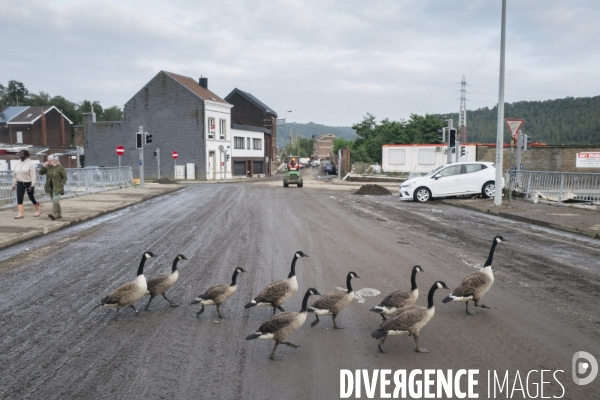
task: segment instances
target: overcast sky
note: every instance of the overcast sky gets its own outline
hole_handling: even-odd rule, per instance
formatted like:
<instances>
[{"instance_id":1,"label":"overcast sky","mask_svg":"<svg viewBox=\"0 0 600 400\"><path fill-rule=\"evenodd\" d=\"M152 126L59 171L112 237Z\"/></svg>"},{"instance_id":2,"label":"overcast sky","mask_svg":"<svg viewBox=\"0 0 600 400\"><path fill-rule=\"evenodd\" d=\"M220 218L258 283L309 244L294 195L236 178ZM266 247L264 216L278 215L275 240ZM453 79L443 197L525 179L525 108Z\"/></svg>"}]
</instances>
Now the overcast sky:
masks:
<instances>
[{"instance_id":1,"label":"overcast sky","mask_svg":"<svg viewBox=\"0 0 600 400\"><path fill-rule=\"evenodd\" d=\"M379 119L405 120L410 114L458 112L460 104L460 82L464 74L468 84L467 109L493 107L498 101L501 16L501 0L423 0L357 1L244 0L194 1L190 0L154 1L77 1L73 0L51 1L0 0L0 32L2 54L0 58L0 83L5 85L12 79L23 82L30 91L61 95L72 101L97 100L105 107L122 106L159 71L163 70L197 78L208 77L209 89L223 97L236 87L253 94L284 117L293 122L313 122L337 126L349 126L360 121L368 111ZM506 65L505 101L510 102L600 95L600 0L507 0Z\"/></svg>"}]
</instances>

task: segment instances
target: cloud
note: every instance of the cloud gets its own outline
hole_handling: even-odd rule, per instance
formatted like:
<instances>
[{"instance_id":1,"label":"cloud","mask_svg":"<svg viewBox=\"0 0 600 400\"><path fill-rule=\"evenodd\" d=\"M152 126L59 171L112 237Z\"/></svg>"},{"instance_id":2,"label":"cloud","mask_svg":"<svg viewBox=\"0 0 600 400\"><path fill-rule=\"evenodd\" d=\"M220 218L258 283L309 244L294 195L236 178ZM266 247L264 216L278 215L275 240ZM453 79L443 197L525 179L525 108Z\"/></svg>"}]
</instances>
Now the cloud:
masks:
<instances>
[{"instance_id":1,"label":"cloud","mask_svg":"<svg viewBox=\"0 0 600 400\"><path fill-rule=\"evenodd\" d=\"M0 82L6 84L11 78L23 82L30 91L61 95L73 101L98 100L103 106L122 105L161 69L196 78L209 77L209 88L223 97L236 87L250 92L280 113L292 109L289 120L347 126L360 121L367 111L380 118L401 119L412 114L455 112L459 109L459 83L464 74L468 83L468 105L470 109L495 106L498 97L501 3L482 0L361 1L357 0L311 2L298 0L194 2L179 0L155 2L140 1L0 1L3 17L0 28L5 56L0 61ZM525 2L508 2L506 45L506 101L541 100L571 96L594 96L599 94L600 28L596 22L600 16L600 7L595 0L563 1L536 0Z\"/></svg>"}]
</instances>

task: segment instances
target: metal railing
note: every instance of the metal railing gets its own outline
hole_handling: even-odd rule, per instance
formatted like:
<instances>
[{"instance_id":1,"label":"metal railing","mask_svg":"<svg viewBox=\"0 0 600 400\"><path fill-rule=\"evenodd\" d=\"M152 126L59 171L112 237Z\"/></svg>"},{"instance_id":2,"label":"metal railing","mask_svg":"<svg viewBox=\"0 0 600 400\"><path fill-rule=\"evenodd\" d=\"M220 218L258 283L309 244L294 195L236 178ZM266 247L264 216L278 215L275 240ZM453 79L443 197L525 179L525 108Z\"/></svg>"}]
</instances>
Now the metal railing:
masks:
<instances>
[{"instance_id":1,"label":"metal railing","mask_svg":"<svg viewBox=\"0 0 600 400\"><path fill-rule=\"evenodd\" d=\"M507 171L505 175L507 186L518 192L524 193L526 198L531 198L536 196L560 203L570 200L600 204L600 173L570 173L539 171L524 171Z\"/></svg>"},{"instance_id":2,"label":"metal railing","mask_svg":"<svg viewBox=\"0 0 600 400\"><path fill-rule=\"evenodd\" d=\"M133 176L131 167L125 167L109 167L87 168L66 168L67 180L64 190L66 195L106 190L110 188L127 187L132 187ZM13 171L0 171L0 200L12 200L16 201L16 191L12 191ZM41 199L48 197L43 189L46 182L46 175L39 175L39 172L36 177L37 182L35 189L35 197Z\"/></svg>"}]
</instances>

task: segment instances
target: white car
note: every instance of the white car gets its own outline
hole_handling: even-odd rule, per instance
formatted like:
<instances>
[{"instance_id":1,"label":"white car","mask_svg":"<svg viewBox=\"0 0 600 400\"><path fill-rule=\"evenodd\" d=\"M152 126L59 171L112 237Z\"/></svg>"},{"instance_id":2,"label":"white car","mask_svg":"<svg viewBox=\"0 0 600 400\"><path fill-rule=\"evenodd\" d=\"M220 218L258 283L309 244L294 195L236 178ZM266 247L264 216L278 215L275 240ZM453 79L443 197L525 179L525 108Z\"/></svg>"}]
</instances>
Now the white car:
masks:
<instances>
[{"instance_id":1,"label":"white car","mask_svg":"<svg viewBox=\"0 0 600 400\"><path fill-rule=\"evenodd\" d=\"M401 200L414 200L420 202L425 202L434 198L474 194L480 194L485 198L493 197L495 193L495 181L496 169L494 164L490 162L460 162L445 165L437 168L424 176L409 179L402 183L399 190Z\"/></svg>"}]
</instances>

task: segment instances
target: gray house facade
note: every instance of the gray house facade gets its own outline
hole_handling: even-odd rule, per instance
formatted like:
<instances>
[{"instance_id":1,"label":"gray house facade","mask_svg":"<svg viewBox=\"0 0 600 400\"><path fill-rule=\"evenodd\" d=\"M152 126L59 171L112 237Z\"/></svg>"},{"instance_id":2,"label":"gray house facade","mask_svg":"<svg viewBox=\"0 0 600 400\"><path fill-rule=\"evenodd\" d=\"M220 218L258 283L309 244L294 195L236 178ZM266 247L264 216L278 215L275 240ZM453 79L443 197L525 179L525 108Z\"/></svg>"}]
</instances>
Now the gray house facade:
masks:
<instances>
[{"instance_id":1,"label":"gray house facade","mask_svg":"<svg viewBox=\"0 0 600 400\"><path fill-rule=\"evenodd\" d=\"M214 135L215 121L223 121L222 126L230 127L231 105L209 90L207 78L201 78L197 81L191 78L165 71L160 71L124 105L124 121L106 122L96 122L94 113L85 114L83 122L86 154L86 166L115 166L119 164L119 158L116 153L116 146L124 146L125 152L121 159L121 166L131 166L135 177L139 177L139 157L135 137L140 127L152 135L152 143L143 145L144 159L144 174L146 178L155 178L158 174L158 164L153 152L160 148L161 177L175 177L175 165L186 165L193 164L195 179L225 179L227 175L214 170L215 160L209 160L209 156L216 158L214 146L217 150L222 143L224 149L230 147L231 135L224 131ZM173 152L178 152L178 157L176 162L172 156Z\"/></svg>"}]
</instances>

